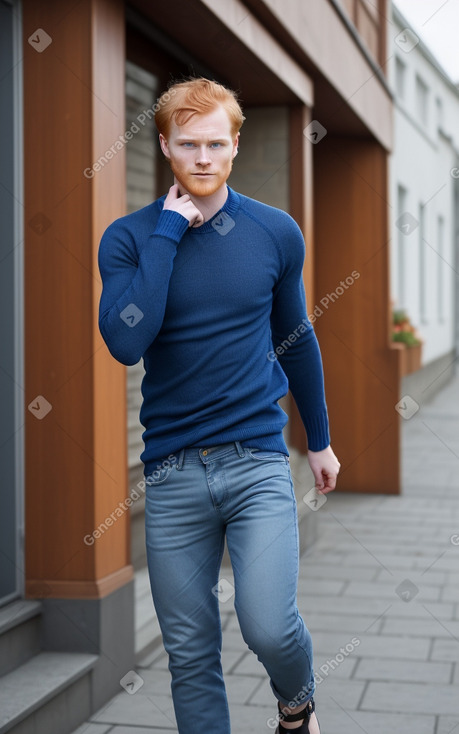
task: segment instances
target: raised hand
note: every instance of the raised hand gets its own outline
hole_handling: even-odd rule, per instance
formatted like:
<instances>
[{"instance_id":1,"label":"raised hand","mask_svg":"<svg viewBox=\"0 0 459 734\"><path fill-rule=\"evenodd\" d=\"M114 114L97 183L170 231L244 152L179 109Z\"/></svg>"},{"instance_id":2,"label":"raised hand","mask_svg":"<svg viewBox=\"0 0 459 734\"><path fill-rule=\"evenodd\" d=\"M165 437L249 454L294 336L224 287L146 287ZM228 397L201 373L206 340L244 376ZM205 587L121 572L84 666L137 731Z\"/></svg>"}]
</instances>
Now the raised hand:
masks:
<instances>
[{"instance_id":1,"label":"raised hand","mask_svg":"<svg viewBox=\"0 0 459 734\"><path fill-rule=\"evenodd\" d=\"M178 184L173 184L170 188L164 203L164 209L175 211L188 219L190 227L197 227L204 223L204 217L200 210L195 206L190 197L189 194L180 195L179 187Z\"/></svg>"}]
</instances>

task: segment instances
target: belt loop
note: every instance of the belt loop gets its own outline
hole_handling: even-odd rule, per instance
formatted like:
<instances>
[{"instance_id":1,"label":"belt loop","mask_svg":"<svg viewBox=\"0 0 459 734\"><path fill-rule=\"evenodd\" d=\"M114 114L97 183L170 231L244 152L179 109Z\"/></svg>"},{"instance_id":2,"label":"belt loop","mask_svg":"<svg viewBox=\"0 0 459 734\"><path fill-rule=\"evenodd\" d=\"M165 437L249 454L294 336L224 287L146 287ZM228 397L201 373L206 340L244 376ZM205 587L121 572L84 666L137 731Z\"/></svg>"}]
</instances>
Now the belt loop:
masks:
<instances>
[{"instance_id":1,"label":"belt loop","mask_svg":"<svg viewBox=\"0 0 459 734\"><path fill-rule=\"evenodd\" d=\"M235 441L235 443L236 449L240 458L243 458L245 455L245 451L243 447L241 445L239 441Z\"/></svg>"},{"instance_id":2,"label":"belt loop","mask_svg":"<svg viewBox=\"0 0 459 734\"><path fill-rule=\"evenodd\" d=\"M177 465L177 470L181 470L183 466L185 455L185 450L184 448L180 450Z\"/></svg>"}]
</instances>

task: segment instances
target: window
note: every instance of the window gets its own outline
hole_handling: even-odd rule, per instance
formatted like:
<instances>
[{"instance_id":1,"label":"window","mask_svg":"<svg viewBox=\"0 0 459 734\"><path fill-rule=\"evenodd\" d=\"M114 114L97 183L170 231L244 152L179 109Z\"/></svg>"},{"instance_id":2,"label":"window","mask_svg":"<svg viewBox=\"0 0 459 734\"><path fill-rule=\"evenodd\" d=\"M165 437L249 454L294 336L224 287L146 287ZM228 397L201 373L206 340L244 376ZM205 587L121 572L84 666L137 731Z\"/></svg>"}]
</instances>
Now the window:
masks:
<instances>
[{"instance_id":1,"label":"window","mask_svg":"<svg viewBox=\"0 0 459 734\"><path fill-rule=\"evenodd\" d=\"M406 236L402 228L398 226L397 249L397 295L398 305L401 309L406 307L406 293L405 270L405 242ZM406 210L407 192L403 186L399 185L397 192L397 221L402 217Z\"/></svg>"},{"instance_id":2,"label":"window","mask_svg":"<svg viewBox=\"0 0 459 734\"><path fill-rule=\"evenodd\" d=\"M437 237L436 250L438 255L437 260L437 317L439 322L444 322L445 318L444 311L444 290L445 286L444 275L444 219L442 216L438 216L437 225Z\"/></svg>"},{"instance_id":3,"label":"window","mask_svg":"<svg viewBox=\"0 0 459 734\"><path fill-rule=\"evenodd\" d=\"M418 76L416 78L416 112L419 122L424 125L427 125L428 121L428 88L424 81Z\"/></svg>"},{"instance_id":4,"label":"window","mask_svg":"<svg viewBox=\"0 0 459 734\"><path fill-rule=\"evenodd\" d=\"M436 99L437 127L438 131L442 130L444 126L443 121L443 104L442 100L438 97Z\"/></svg>"},{"instance_id":5,"label":"window","mask_svg":"<svg viewBox=\"0 0 459 734\"><path fill-rule=\"evenodd\" d=\"M425 206L420 202L419 209L419 305L421 321L425 324L427 321L427 244L425 238Z\"/></svg>"},{"instance_id":6,"label":"window","mask_svg":"<svg viewBox=\"0 0 459 734\"><path fill-rule=\"evenodd\" d=\"M406 66L399 57L396 57L395 64L395 89L396 95L399 99L404 100L406 95Z\"/></svg>"}]
</instances>

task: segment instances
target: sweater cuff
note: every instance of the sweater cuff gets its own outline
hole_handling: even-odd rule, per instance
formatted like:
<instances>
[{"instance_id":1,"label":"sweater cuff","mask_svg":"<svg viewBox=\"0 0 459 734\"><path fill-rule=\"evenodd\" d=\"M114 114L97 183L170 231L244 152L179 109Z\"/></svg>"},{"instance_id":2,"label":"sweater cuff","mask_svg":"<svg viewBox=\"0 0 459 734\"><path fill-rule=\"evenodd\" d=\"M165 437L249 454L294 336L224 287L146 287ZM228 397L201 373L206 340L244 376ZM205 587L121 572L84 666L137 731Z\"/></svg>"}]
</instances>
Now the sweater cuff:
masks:
<instances>
[{"instance_id":1,"label":"sweater cuff","mask_svg":"<svg viewBox=\"0 0 459 734\"><path fill-rule=\"evenodd\" d=\"M329 424L327 412L326 412L313 416L308 416L305 422L305 427L308 440L308 448L312 451L320 451L328 447L330 443Z\"/></svg>"},{"instance_id":2,"label":"sweater cuff","mask_svg":"<svg viewBox=\"0 0 459 734\"><path fill-rule=\"evenodd\" d=\"M154 231L152 236L159 236L171 239L178 244L190 225L188 219L176 211L163 209L160 214Z\"/></svg>"}]
</instances>

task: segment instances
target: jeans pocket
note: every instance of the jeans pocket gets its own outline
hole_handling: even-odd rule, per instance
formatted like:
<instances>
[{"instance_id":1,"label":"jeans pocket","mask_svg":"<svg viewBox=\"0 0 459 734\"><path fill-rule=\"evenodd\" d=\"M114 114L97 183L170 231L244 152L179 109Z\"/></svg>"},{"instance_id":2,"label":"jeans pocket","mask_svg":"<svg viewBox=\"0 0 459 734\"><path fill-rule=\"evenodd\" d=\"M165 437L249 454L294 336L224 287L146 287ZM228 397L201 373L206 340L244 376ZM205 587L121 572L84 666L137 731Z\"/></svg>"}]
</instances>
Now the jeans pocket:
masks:
<instances>
[{"instance_id":1,"label":"jeans pocket","mask_svg":"<svg viewBox=\"0 0 459 734\"><path fill-rule=\"evenodd\" d=\"M159 466L155 471L145 477L145 482L146 486L157 486L163 484L167 479L170 475L175 465L168 463L169 464Z\"/></svg>"},{"instance_id":2,"label":"jeans pocket","mask_svg":"<svg viewBox=\"0 0 459 734\"><path fill-rule=\"evenodd\" d=\"M269 451L263 450L256 448L246 448L246 455L253 459L257 461L264 462L274 461L289 464L289 459L284 453L275 451Z\"/></svg>"}]
</instances>

